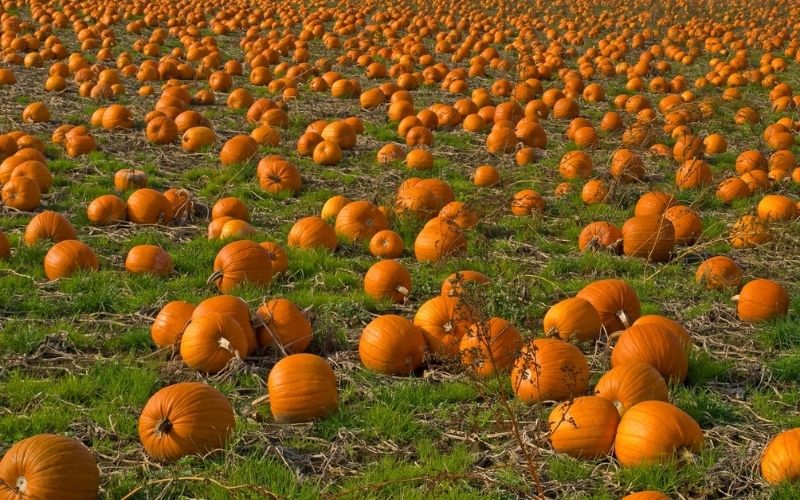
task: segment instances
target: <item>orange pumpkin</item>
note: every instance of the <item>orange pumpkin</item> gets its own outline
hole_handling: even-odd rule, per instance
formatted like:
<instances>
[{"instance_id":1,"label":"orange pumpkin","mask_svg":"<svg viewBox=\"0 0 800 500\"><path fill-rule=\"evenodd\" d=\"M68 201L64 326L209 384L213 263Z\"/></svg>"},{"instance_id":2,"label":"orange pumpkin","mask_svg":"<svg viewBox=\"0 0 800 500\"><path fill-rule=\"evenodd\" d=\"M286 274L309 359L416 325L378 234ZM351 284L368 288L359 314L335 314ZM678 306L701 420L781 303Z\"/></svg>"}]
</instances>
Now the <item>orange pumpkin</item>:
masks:
<instances>
[{"instance_id":1,"label":"orange pumpkin","mask_svg":"<svg viewBox=\"0 0 800 500\"><path fill-rule=\"evenodd\" d=\"M267 380L267 388L270 399L270 408L274 419L280 423L290 423L311 421L335 412L338 406L338 393L335 373L329 364L321 357L311 354L292 354L278 361L270 371Z\"/></svg>"},{"instance_id":2,"label":"orange pumpkin","mask_svg":"<svg viewBox=\"0 0 800 500\"><path fill-rule=\"evenodd\" d=\"M659 372L652 365L642 362L637 363L626 363L613 368L606 372L598 381L594 392L596 396L606 399L615 406L620 415L624 415L627 410L640 402L653 400L668 401L669 394L666 382Z\"/></svg>"},{"instance_id":3,"label":"orange pumpkin","mask_svg":"<svg viewBox=\"0 0 800 500\"><path fill-rule=\"evenodd\" d=\"M517 396L526 403L531 404L547 400L561 401L584 393L588 386L589 376L588 361L577 347L561 340L551 339L537 339L524 346L511 372L512 388Z\"/></svg>"},{"instance_id":4,"label":"orange pumpkin","mask_svg":"<svg viewBox=\"0 0 800 500\"><path fill-rule=\"evenodd\" d=\"M372 320L363 330L359 340L359 356L365 367L375 372L392 375L408 375L416 370L422 363L425 343L420 328L401 316L393 315L383 315Z\"/></svg>"}]
</instances>

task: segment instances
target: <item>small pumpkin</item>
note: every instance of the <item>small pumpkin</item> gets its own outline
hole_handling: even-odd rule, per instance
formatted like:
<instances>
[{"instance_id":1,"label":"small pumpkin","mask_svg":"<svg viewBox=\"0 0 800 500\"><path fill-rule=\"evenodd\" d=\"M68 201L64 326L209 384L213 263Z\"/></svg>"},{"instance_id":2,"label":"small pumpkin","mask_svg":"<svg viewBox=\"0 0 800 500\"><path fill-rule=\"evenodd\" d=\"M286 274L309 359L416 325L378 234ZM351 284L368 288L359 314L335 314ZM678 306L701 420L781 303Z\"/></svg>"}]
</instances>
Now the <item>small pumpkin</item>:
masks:
<instances>
[{"instance_id":1,"label":"small pumpkin","mask_svg":"<svg viewBox=\"0 0 800 500\"><path fill-rule=\"evenodd\" d=\"M589 224L583 228L578 238L578 245L581 252L591 250L595 251L602 250L606 250L615 253L620 253L622 245L623 236L621 230L613 224L603 221L597 221Z\"/></svg>"},{"instance_id":2,"label":"small pumpkin","mask_svg":"<svg viewBox=\"0 0 800 500\"><path fill-rule=\"evenodd\" d=\"M784 287L775 281L767 279L755 279L744 285L737 298L737 313L740 320L750 323L756 323L766 321L787 314L789 309L789 296Z\"/></svg>"},{"instance_id":3,"label":"small pumpkin","mask_svg":"<svg viewBox=\"0 0 800 500\"><path fill-rule=\"evenodd\" d=\"M54 280L71 276L75 272L81 270L91 271L99 269L99 263L96 255L88 245L77 240L72 239L58 242L50 248L45 256L44 263L44 267L45 273L49 280Z\"/></svg>"},{"instance_id":4,"label":"small pumpkin","mask_svg":"<svg viewBox=\"0 0 800 500\"><path fill-rule=\"evenodd\" d=\"M171 257L165 250L158 246L154 245L136 245L130 249L126 257L125 264L125 268L129 273L136 274L147 273L162 277L167 276L173 271L173 262Z\"/></svg>"},{"instance_id":5,"label":"small pumpkin","mask_svg":"<svg viewBox=\"0 0 800 500\"><path fill-rule=\"evenodd\" d=\"M364 290L367 295L377 300L388 299L395 303L402 303L406 301L411 291L411 277L407 269L401 264L394 260L382 260L372 265L364 276Z\"/></svg>"},{"instance_id":6,"label":"small pumpkin","mask_svg":"<svg viewBox=\"0 0 800 500\"><path fill-rule=\"evenodd\" d=\"M188 455L202 455L223 448L233 433L235 426L234 412L228 399L219 391L203 383L197 382L183 382L164 387L155 393L144 406L138 422L139 437L147 454L160 462L172 462Z\"/></svg>"},{"instance_id":7,"label":"small pumpkin","mask_svg":"<svg viewBox=\"0 0 800 500\"><path fill-rule=\"evenodd\" d=\"M374 234L369 243L369 250L372 255L376 257L388 259L397 258L402 255L404 247L404 242L398 233L389 229L385 229Z\"/></svg>"},{"instance_id":8,"label":"small pumpkin","mask_svg":"<svg viewBox=\"0 0 800 500\"><path fill-rule=\"evenodd\" d=\"M534 212L543 212L545 205L544 199L536 191L529 189L525 189L515 193L511 201L510 206L512 214L516 216L525 216L530 215Z\"/></svg>"}]
</instances>

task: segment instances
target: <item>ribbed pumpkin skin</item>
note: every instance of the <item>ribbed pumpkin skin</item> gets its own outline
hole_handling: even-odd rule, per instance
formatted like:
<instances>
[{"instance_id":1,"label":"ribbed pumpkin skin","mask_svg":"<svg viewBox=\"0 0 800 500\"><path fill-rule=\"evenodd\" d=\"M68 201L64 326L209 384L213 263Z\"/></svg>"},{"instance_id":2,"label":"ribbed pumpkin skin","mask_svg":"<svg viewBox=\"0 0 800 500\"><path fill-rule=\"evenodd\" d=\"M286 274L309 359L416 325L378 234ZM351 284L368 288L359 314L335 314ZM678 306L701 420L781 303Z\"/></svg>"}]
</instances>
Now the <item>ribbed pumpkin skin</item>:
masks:
<instances>
[{"instance_id":1,"label":"ribbed pumpkin skin","mask_svg":"<svg viewBox=\"0 0 800 500\"><path fill-rule=\"evenodd\" d=\"M177 300L167 303L159 312L151 326L151 337L158 348L161 348L172 345L179 341L185 329L188 324L195 309L194 305L184 301Z\"/></svg>"},{"instance_id":2,"label":"ribbed pumpkin skin","mask_svg":"<svg viewBox=\"0 0 800 500\"><path fill-rule=\"evenodd\" d=\"M653 324L661 326L665 328L669 331L674 334L684 348L688 349L691 345L691 337L689 333L679 322L659 315L645 315L637 319L632 326L648 324Z\"/></svg>"},{"instance_id":3,"label":"ribbed pumpkin skin","mask_svg":"<svg viewBox=\"0 0 800 500\"><path fill-rule=\"evenodd\" d=\"M675 200L673 195L658 191L652 191L644 194L640 197L635 206L634 213L635 216L660 216L671 206L675 204Z\"/></svg>"},{"instance_id":4,"label":"ribbed pumpkin skin","mask_svg":"<svg viewBox=\"0 0 800 500\"><path fill-rule=\"evenodd\" d=\"M99 267L99 263L95 254L89 246L77 240L64 240L54 245L47 253L44 260L44 267L46 276L51 280L68 277L77 271L82 269L89 270L97 270Z\"/></svg>"},{"instance_id":5,"label":"ribbed pumpkin skin","mask_svg":"<svg viewBox=\"0 0 800 500\"><path fill-rule=\"evenodd\" d=\"M227 398L219 391L205 384L197 382L185 382L168 386L155 393L147 402L140 416L138 424L139 437L148 455L161 462L171 462L188 455L202 455L223 447L235 429L235 419L233 410ZM165 419L169 422L168 428L159 433L159 427Z\"/></svg>"},{"instance_id":6,"label":"ribbed pumpkin skin","mask_svg":"<svg viewBox=\"0 0 800 500\"><path fill-rule=\"evenodd\" d=\"M92 201L87 208L87 217L92 224L97 226L106 225L116 221L124 221L127 217L127 204L121 199L114 195L109 194L100 196Z\"/></svg>"},{"instance_id":7,"label":"ribbed pumpkin skin","mask_svg":"<svg viewBox=\"0 0 800 500\"><path fill-rule=\"evenodd\" d=\"M469 319L471 315L467 308L466 304L462 303L457 297L447 297L439 295L430 299L420 306L414 318L413 323L420 328L429 350L434 354L442 356L452 356L458 353L460 340L468 330L471 323Z\"/></svg>"},{"instance_id":8,"label":"ribbed pumpkin skin","mask_svg":"<svg viewBox=\"0 0 800 500\"><path fill-rule=\"evenodd\" d=\"M368 201L361 200L359 201L354 201L343 206L336 217L335 224L335 231L336 235L350 242L359 241L369 241L376 232L389 228L385 215L375 205Z\"/></svg>"},{"instance_id":9,"label":"ribbed pumpkin skin","mask_svg":"<svg viewBox=\"0 0 800 500\"><path fill-rule=\"evenodd\" d=\"M77 237L74 227L65 216L59 213L51 211L45 211L36 215L27 225L24 236L24 240L27 246L33 246L39 241L45 239L56 243L65 240L76 239Z\"/></svg>"},{"instance_id":10,"label":"ribbed pumpkin skin","mask_svg":"<svg viewBox=\"0 0 800 500\"><path fill-rule=\"evenodd\" d=\"M601 321L609 334L624 329L638 319L640 315L640 303L635 290L625 281L614 279L594 281L587 285L577 293L576 297L586 300L592 304L600 316ZM629 325L623 323L619 316L624 316Z\"/></svg>"},{"instance_id":11,"label":"ribbed pumpkin skin","mask_svg":"<svg viewBox=\"0 0 800 500\"><path fill-rule=\"evenodd\" d=\"M219 251L216 255L213 268L215 273L220 273L220 277L215 280L218 289L224 293L228 293L241 283L248 283L260 286L266 286L271 280L273 275L272 262L266 250L257 243L250 240L239 240L228 244Z\"/></svg>"},{"instance_id":12,"label":"ribbed pumpkin skin","mask_svg":"<svg viewBox=\"0 0 800 500\"><path fill-rule=\"evenodd\" d=\"M435 217L426 223L422 230L418 233L414 245L415 258L420 262L437 262L447 257L465 253L467 248L467 240L461 228L456 223L441 217Z\"/></svg>"},{"instance_id":13,"label":"ribbed pumpkin skin","mask_svg":"<svg viewBox=\"0 0 800 500\"><path fill-rule=\"evenodd\" d=\"M614 446L616 456L621 465L625 467L665 462L679 450L685 448L697 453L702 448L704 439L702 431L694 419L678 407L662 401L646 401L633 406L623 415L617 430Z\"/></svg>"},{"instance_id":14,"label":"ribbed pumpkin skin","mask_svg":"<svg viewBox=\"0 0 800 500\"><path fill-rule=\"evenodd\" d=\"M588 386L589 370L587 360L581 351L573 345L558 339L536 339L524 347L511 372L512 387L517 396L523 401L529 404L547 400L561 401L585 392Z\"/></svg>"},{"instance_id":15,"label":"ribbed pumpkin skin","mask_svg":"<svg viewBox=\"0 0 800 500\"><path fill-rule=\"evenodd\" d=\"M745 322L754 323L765 321L787 314L789 307L789 296L783 286L771 280L763 279L757 279L746 283L740 292L737 307L737 312L740 319Z\"/></svg>"},{"instance_id":16,"label":"ribbed pumpkin skin","mask_svg":"<svg viewBox=\"0 0 800 500\"><path fill-rule=\"evenodd\" d=\"M651 400L668 401L669 395L665 380L657 370L649 364L641 363L626 363L611 369L602 376L595 387L595 395L608 400L613 403L622 416L628 409L641 402Z\"/></svg>"},{"instance_id":17,"label":"ribbed pumpkin skin","mask_svg":"<svg viewBox=\"0 0 800 500\"><path fill-rule=\"evenodd\" d=\"M212 208L211 219L213 220L227 216L244 221L249 221L249 212L247 207L243 201L235 197L226 197L217 201Z\"/></svg>"},{"instance_id":18,"label":"ribbed pumpkin skin","mask_svg":"<svg viewBox=\"0 0 800 500\"><path fill-rule=\"evenodd\" d=\"M599 337L602 327L599 315L593 305L584 299L577 297L573 297L564 300L552 306L545 315L543 322L545 335L559 337L563 340L574 338L581 341L595 340Z\"/></svg>"},{"instance_id":19,"label":"ribbed pumpkin skin","mask_svg":"<svg viewBox=\"0 0 800 500\"><path fill-rule=\"evenodd\" d=\"M266 250L272 266L273 276L288 271L288 256L283 248L279 245L273 242L265 241L258 244Z\"/></svg>"},{"instance_id":20,"label":"ribbed pumpkin skin","mask_svg":"<svg viewBox=\"0 0 800 500\"><path fill-rule=\"evenodd\" d=\"M761 457L760 464L761 474L769 484L779 484L788 481L794 481L800 478L800 428L795 428L780 433L770 440Z\"/></svg>"},{"instance_id":21,"label":"ribbed pumpkin skin","mask_svg":"<svg viewBox=\"0 0 800 500\"><path fill-rule=\"evenodd\" d=\"M550 440L554 450L578 458L586 458L593 459L608 455L611 451L620 417L614 405L606 399L594 396L582 396L568 402L561 403L552 410L548 418L548 426L550 430Z\"/></svg>"},{"instance_id":22,"label":"ribbed pumpkin skin","mask_svg":"<svg viewBox=\"0 0 800 500\"><path fill-rule=\"evenodd\" d=\"M716 256L705 260L699 265L695 275L695 281L703 285L708 289L738 288L743 278L743 274L741 269L736 262L726 256Z\"/></svg>"},{"instance_id":23,"label":"ribbed pumpkin skin","mask_svg":"<svg viewBox=\"0 0 800 500\"><path fill-rule=\"evenodd\" d=\"M125 263L125 267L128 272L136 274L147 273L153 274L157 276L167 276L172 272L173 266L173 261L169 254L163 249L155 245L137 245L130 249L127 255Z\"/></svg>"},{"instance_id":24,"label":"ribbed pumpkin skin","mask_svg":"<svg viewBox=\"0 0 800 500\"><path fill-rule=\"evenodd\" d=\"M408 375L418 368L422 362L425 342L421 330L405 318L395 315L385 315L374 319L363 329L359 342L359 353L362 363L369 369L376 372L391 375Z\"/></svg>"},{"instance_id":25,"label":"ribbed pumpkin skin","mask_svg":"<svg viewBox=\"0 0 800 500\"><path fill-rule=\"evenodd\" d=\"M267 381L271 412L277 422L284 423L307 422L323 417L336 411L338 404L338 392L336 378L333 370L325 360L317 355L304 353L290 355L277 362L270 372Z\"/></svg>"},{"instance_id":26,"label":"ribbed pumpkin skin","mask_svg":"<svg viewBox=\"0 0 800 500\"><path fill-rule=\"evenodd\" d=\"M99 470L92 454L86 446L76 439L64 436L51 434L39 434L17 442L7 451L0 462L0 499L36 499L95 500L99 494Z\"/></svg>"},{"instance_id":27,"label":"ribbed pumpkin skin","mask_svg":"<svg viewBox=\"0 0 800 500\"><path fill-rule=\"evenodd\" d=\"M441 296L458 296L463 293L463 288L469 288L476 286L487 284L490 282L489 277L482 273L475 271L467 270L463 270L451 274L443 281L440 292Z\"/></svg>"},{"instance_id":28,"label":"ribbed pumpkin skin","mask_svg":"<svg viewBox=\"0 0 800 500\"><path fill-rule=\"evenodd\" d=\"M288 234L287 241L289 247L295 247L307 249L312 248L325 248L332 251L336 248L338 244L335 231L322 218L315 216L310 216L298 220L293 226Z\"/></svg>"},{"instance_id":29,"label":"ribbed pumpkin skin","mask_svg":"<svg viewBox=\"0 0 800 500\"><path fill-rule=\"evenodd\" d=\"M378 232L370 239L369 246L370 253L376 257L388 259L401 257L404 247L404 243L400 235L390 229L386 229Z\"/></svg>"},{"instance_id":30,"label":"ribbed pumpkin skin","mask_svg":"<svg viewBox=\"0 0 800 500\"><path fill-rule=\"evenodd\" d=\"M581 251L592 250L601 250L606 249L610 250L614 253L619 253L620 248L623 237L620 229L612 224L603 221L599 221L588 224L581 232L578 239L578 246Z\"/></svg>"},{"instance_id":31,"label":"ribbed pumpkin skin","mask_svg":"<svg viewBox=\"0 0 800 500\"><path fill-rule=\"evenodd\" d=\"M256 312L255 326L259 347L272 346L279 350L283 350L289 353L301 353L307 348L312 339L312 327L309 321L292 301L284 298L275 298L261 305Z\"/></svg>"},{"instance_id":32,"label":"ribbed pumpkin skin","mask_svg":"<svg viewBox=\"0 0 800 500\"><path fill-rule=\"evenodd\" d=\"M481 324L473 324L468 331L461 339L459 346L461 354L462 364L473 371L477 376L485 378L498 373L507 372L513 364L523 344L522 337L516 327L504 319L497 317L493 317Z\"/></svg>"},{"instance_id":33,"label":"ribbed pumpkin skin","mask_svg":"<svg viewBox=\"0 0 800 500\"><path fill-rule=\"evenodd\" d=\"M249 348L247 339L240 325L233 318L219 314L212 314L193 318L181 337L180 348L181 356L188 367L204 373L216 373L222 370L232 358L237 357L243 358L247 355Z\"/></svg>"},{"instance_id":34,"label":"ribbed pumpkin skin","mask_svg":"<svg viewBox=\"0 0 800 500\"><path fill-rule=\"evenodd\" d=\"M649 261L659 262L668 260L675 244L675 231L670 221L660 216L637 216L627 220L622 228L623 242L623 251L625 255L643 258Z\"/></svg>"},{"instance_id":35,"label":"ribbed pumpkin skin","mask_svg":"<svg viewBox=\"0 0 800 500\"><path fill-rule=\"evenodd\" d=\"M128 199L127 204L127 216L130 221L139 224L147 224L168 223L172 218L172 206L169 201L162 193L150 188L142 188L133 192Z\"/></svg>"},{"instance_id":36,"label":"ribbed pumpkin skin","mask_svg":"<svg viewBox=\"0 0 800 500\"><path fill-rule=\"evenodd\" d=\"M256 334L252 327L250 310L248 304L238 297L231 295L220 295L206 299L199 303L192 314L191 320L211 315L218 314L229 316L237 322L244 333L248 343L248 354L254 352L257 346Z\"/></svg>"},{"instance_id":37,"label":"ribbed pumpkin skin","mask_svg":"<svg viewBox=\"0 0 800 500\"><path fill-rule=\"evenodd\" d=\"M636 362L644 362L649 364L659 371L665 379L681 382L685 379L688 371L688 355L675 334L663 326L655 324L640 324L626 329L622 334L612 352L611 359L611 366L615 367Z\"/></svg>"},{"instance_id":38,"label":"ribbed pumpkin skin","mask_svg":"<svg viewBox=\"0 0 800 500\"><path fill-rule=\"evenodd\" d=\"M364 280L364 290L367 295L378 300L386 298L395 303L400 303L404 302L411 290L411 277L408 271L403 265L396 261L392 260L384 260L376 263L371 266L365 275Z\"/></svg>"}]
</instances>

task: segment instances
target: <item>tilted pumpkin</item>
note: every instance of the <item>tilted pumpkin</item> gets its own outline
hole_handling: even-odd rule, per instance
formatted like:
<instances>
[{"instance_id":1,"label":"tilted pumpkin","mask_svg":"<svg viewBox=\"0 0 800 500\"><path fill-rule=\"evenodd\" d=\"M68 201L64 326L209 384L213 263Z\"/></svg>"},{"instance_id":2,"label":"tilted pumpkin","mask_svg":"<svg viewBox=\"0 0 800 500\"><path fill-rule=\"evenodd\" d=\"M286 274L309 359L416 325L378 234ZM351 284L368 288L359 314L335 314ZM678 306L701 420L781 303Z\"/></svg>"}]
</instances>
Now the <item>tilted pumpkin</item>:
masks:
<instances>
[{"instance_id":1,"label":"tilted pumpkin","mask_svg":"<svg viewBox=\"0 0 800 500\"><path fill-rule=\"evenodd\" d=\"M184 330L188 325L195 309L194 305L184 301L176 300L168 303L164 305L159 312L151 325L150 331L152 339L157 347L162 348L173 345L179 342Z\"/></svg>"},{"instance_id":2,"label":"tilted pumpkin","mask_svg":"<svg viewBox=\"0 0 800 500\"><path fill-rule=\"evenodd\" d=\"M531 404L548 400L562 401L585 392L589 381L589 367L586 358L578 348L564 341L555 339L536 339L524 346L511 372L512 388L517 396L526 403Z\"/></svg>"},{"instance_id":3,"label":"tilted pumpkin","mask_svg":"<svg viewBox=\"0 0 800 500\"><path fill-rule=\"evenodd\" d=\"M590 341L599 338L602 328L599 314L592 304L586 300L578 297L574 297L563 300L549 308L543 319L543 324L545 335L550 336L556 336L564 340Z\"/></svg>"},{"instance_id":4,"label":"tilted pumpkin","mask_svg":"<svg viewBox=\"0 0 800 500\"><path fill-rule=\"evenodd\" d=\"M376 372L391 375L408 375L415 371L422 363L425 343L420 328L401 316L393 315L383 315L372 320L363 330L359 340L359 356L365 367Z\"/></svg>"},{"instance_id":5,"label":"tilted pumpkin","mask_svg":"<svg viewBox=\"0 0 800 500\"><path fill-rule=\"evenodd\" d=\"M518 330L510 322L498 317L493 317L485 321L478 321L473 324L461 339L459 345L462 364L478 376L484 378L497 374L507 372L513 364L523 344L523 340Z\"/></svg>"},{"instance_id":6,"label":"tilted pumpkin","mask_svg":"<svg viewBox=\"0 0 800 500\"><path fill-rule=\"evenodd\" d=\"M237 321L230 316L219 314L198 315L196 308L192 318L181 337L180 346L181 357L189 368L202 372L212 374L223 370L233 358L244 358L248 352L248 340L242 328Z\"/></svg>"},{"instance_id":7,"label":"tilted pumpkin","mask_svg":"<svg viewBox=\"0 0 800 500\"><path fill-rule=\"evenodd\" d=\"M550 441L554 450L578 458L593 459L609 455L613 446L620 417L612 402L596 396L583 396L560 404L553 409L548 418L548 424L550 435Z\"/></svg>"},{"instance_id":8,"label":"tilted pumpkin","mask_svg":"<svg viewBox=\"0 0 800 500\"><path fill-rule=\"evenodd\" d=\"M249 307L247 303L239 297L231 295L220 295L211 297L200 302L196 307L192 314L191 320L211 315L218 314L230 317L236 321L244 333L248 345L247 354L252 354L256 349L258 345L256 335L251 322L251 315Z\"/></svg>"},{"instance_id":9,"label":"tilted pumpkin","mask_svg":"<svg viewBox=\"0 0 800 500\"><path fill-rule=\"evenodd\" d=\"M800 433L800 428L794 428L782 432L773 437L764 449L760 461L761 474L767 482L774 485L797 480L800 476Z\"/></svg>"},{"instance_id":10,"label":"tilted pumpkin","mask_svg":"<svg viewBox=\"0 0 800 500\"><path fill-rule=\"evenodd\" d=\"M143 409L138 422L139 437L147 454L161 462L172 462L189 455L204 455L223 448L235 430L235 419L233 410L229 401L222 393L212 387L200 382L185 382L171 385L163 388L151 396Z\"/></svg>"},{"instance_id":11,"label":"tilted pumpkin","mask_svg":"<svg viewBox=\"0 0 800 500\"><path fill-rule=\"evenodd\" d=\"M270 346L285 354L293 354L305 351L312 339L312 326L305 314L290 300L283 298L276 298L263 303L257 310L254 317L254 324L259 346L264 347Z\"/></svg>"},{"instance_id":12,"label":"tilted pumpkin","mask_svg":"<svg viewBox=\"0 0 800 500\"><path fill-rule=\"evenodd\" d=\"M126 257L125 264L125 268L129 273L136 274L146 273L158 276L167 276L173 271L173 262L171 257L165 250L158 246L154 245L136 245L130 249Z\"/></svg>"},{"instance_id":13,"label":"tilted pumpkin","mask_svg":"<svg viewBox=\"0 0 800 500\"><path fill-rule=\"evenodd\" d=\"M623 244L623 251L625 255L643 258L648 261L659 262L668 260L675 244L675 233L674 226L666 217L656 216L635 216L625 222L622 228Z\"/></svg>"},{"instance_id":14,"label":"tilted pumpkin","mask_svg":"<svg viewBox=\"0 0 800 500\"><path fill-rule=\"evenodd\" d=\"M458 353L459 342L469 328L474 318L472 312L467 305L456 297L439 295L430 299L420 306L414 318L414 324L419 327L430 351L434 354L441 356L452 356Z\"/></svg>"},{"instance_id":15,"label":"tilted pumpkin","mask_svg":"<svg viewBox=\"0 0 800 500\"><path fill-rule=\"evenodd\" d=\"M460 226L450 220L439 217L434 217L426 223L415 239L414 248L416 259L421 262L437 262L447 257L465 253L467 248L467 240Z\"/></svg>"},{"instance_id":16,"label":"tilted pumpkin","mask_svg":"<svg viewBox=\"0 0 800 500\"><path fill-rule=\"evenodd\" d=\"M97 197L87 206L87 217L92 225L100 226L126 220L127 216L127 207L126 202L114 195L109 194Z\"/></svg>"},{"instance_id":17,"label":"tilted pumpkin","mask_svg":"<svg viewBox=\"0 0 800 500\"><path fill-rule=\"evenodd\" d=\"M743 286L738 296L734 297L737 302L737 314L741 320L750 323L758 323L788 314L790 300L788 294L783 286L773 280L765 279L754 279Z\"/></svg>"},{"instance_id":18,"label":"tilted pumpkin","mask_svg":"<svg viewBox=\"0 0 800 500\"><path fill-rule=\"evenodd\" d=\"M273 275L272 262L268 255L266 250L257 243L251 240L240 240L229 243L218 252L214 262L213 273L208 279L208 283L214 283L221 292L228 293L240 284L247 283L258 286L266 286L271 280Z\"/></svg>"},{"instance_id":19,"label":"tilted pumpkin","mask_svg":"<svg viewBox=\"0 0 800 500\"><path fill-rule=\"evenodd\" d=\"M335 230L320 217L316 216L308 216L297 221L290 230L287 239L288 246L305 249L319 248L323 248L331 251L335 250L338 244Z\"/></svg>"},{"instance_id":20,"label":"tilted pumpkin","mask_svg":"<svg viewBox=\"0 0 800 500\"><path fill-rule=\"evenodd\" d=\"M635 290L625 281L615 279L597 280L587 285L577 293L576 297L586 300L593 305L600 316L601 321L607 332L611 333L628 328L640 315L640 303Z\"/></svg>"},{"instance_id":21,"label":"tilted pumpkin","mask_svg":"<svg viewBox=\"0 0 800 500\"><path fill-rule=\"evenodd\" d=\"M594 392L596 396L609 400L617 409L621 416L629 409L640 402L652 400L668 401L669 395L666 382L659 372L652 365L642 362L631 362L622 364L607 371L597 382Z\"/></svg>"},{"instance_id":22,"label":"tilted pumpkin","mask_svg":"<svg viewBox=\"0 0 800 500\"><path fill-rule=\"evenodd\" d=\"M45 256L44 263L44 268L46 276L51 280L70 277L74 272L81 270L91 271L99 269L99 263L96 255L92 249L87 245L77 240L63 240L50 248Z\"/></svg>"},{"instance_id":23,"label":"tilted pumpkin","mask_svg":"<svg viewBox=\"0 0 800 500\"><path fill-rule=\"evenodd\" d=\"M36 215L27 225L24 235L24 240L27 246L33 246L42 240L46 240L56 243L65 240L76 239L77 237L74 227L65 216L59 213L51 211L45 211Z\"/></svg>"},{"instance_id":24,"label":"tilted pumpkin","mask_svg":"<svg viewBox=\"0 0 800 500\"><path fill-rule=\"evenodd\" d=\"M616 367L626 364L642 362L650 364L660 372L664 378L670 381L683 382L688 372L688 356L677 335L661 325L653 323L646 323L632 326L623 331L612 351L611 360L611 366Z\"/></svg>"},{"instance_id":25,"label":"tilted pumpkin","mask_svg":"<svg viewBox=\"0 0 800 500\"><path fill-rule=\"evenodd\" d=\"M364 290L366 294L375 299L381 300L385 298L390 300L395 303L402 303L406 301L411 290L411 277L407 269L401 264L394 260L382 260L372 265L364 276Z\"/></svg>"}]
</instances>

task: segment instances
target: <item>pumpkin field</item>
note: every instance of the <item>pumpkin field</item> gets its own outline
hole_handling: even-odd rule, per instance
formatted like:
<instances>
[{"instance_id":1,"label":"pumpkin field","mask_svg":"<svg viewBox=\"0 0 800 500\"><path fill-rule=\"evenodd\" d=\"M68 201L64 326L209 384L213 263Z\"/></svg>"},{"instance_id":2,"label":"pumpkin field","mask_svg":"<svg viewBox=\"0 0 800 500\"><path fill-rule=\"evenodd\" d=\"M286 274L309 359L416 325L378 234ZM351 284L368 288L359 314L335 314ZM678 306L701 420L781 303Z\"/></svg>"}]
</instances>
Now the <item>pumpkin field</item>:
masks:
<instances>
[{"instance_id":1,"label":"pumpkin field","mask_svg":"<svg viewBox=\"0 0 800 500\"><path fill-rule=\"evenodd\" d=\"M299 1L249 0L1 0L0 24L0 499L344 498L800 499L800 5L796 2L563 0Z\"/></svg>"}]
</instances>

